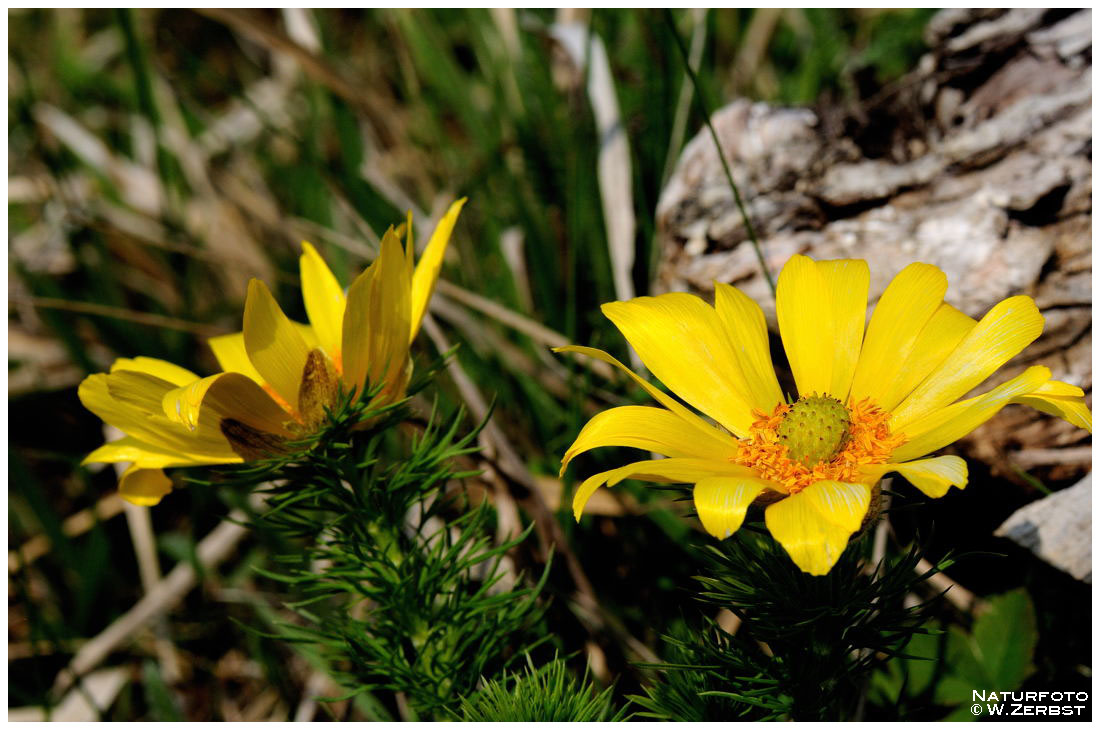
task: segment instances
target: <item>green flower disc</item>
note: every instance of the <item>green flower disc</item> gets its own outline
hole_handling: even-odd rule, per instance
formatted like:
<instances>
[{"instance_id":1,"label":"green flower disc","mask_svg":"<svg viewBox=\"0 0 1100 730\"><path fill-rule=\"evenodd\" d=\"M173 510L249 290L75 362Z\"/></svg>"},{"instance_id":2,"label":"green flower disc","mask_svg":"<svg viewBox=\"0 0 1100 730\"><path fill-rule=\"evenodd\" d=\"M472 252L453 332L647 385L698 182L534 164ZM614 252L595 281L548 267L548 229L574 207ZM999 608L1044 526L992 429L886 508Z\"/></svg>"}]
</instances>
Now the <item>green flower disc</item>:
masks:
<instances>
[{"instance_id":1,"label":"green flower disc","mask_svg":"<svg viewBox=\"0 0 1100 730\"><path fill-rule=\"evenodd\" d=\"M800 398L791 408L778 427L777 431L780 442L788 447L788 458L799 462L811 469L818 463L831 461L844 447L850 434L849 411L838 399L815 395Z\"/></svg>"}]
</instances>

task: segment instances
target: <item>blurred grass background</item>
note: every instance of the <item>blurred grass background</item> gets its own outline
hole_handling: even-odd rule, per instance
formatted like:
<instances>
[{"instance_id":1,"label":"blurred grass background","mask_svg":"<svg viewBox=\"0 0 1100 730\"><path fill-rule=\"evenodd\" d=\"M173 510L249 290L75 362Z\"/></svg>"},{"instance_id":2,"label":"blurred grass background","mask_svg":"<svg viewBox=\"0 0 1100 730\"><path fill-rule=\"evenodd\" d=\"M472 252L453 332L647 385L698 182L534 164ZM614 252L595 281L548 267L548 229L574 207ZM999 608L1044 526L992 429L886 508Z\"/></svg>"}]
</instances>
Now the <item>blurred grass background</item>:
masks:
<instances>
[{"instance_id":1,"label":"blurred grass background","mask_svg":"<svg viewBox=\"0 0 1100 730\"><path fill-rule=\"evenodd\" d=\"M420 240L455 197L468 196L432 311L464 374L495 407L495 420L531 473L618 631L603 637L587 635L568 603L571 575L559 566L551 583L562 648L625 696L642 680L625 636L659 653L659 637L683 615L693 569L681 546L699 536L661 491L635 488L603 503L604 516L576 525L565 509L573 484L556 480L560 456L592 411L639 395L548 352L563 340L599 346L626 360L626 347L599 314L598 304L618 298L597 165L601 142L593 105L582 66L561 44L561 27L575 27L605 48L630 156L628 211L636 221L630 285L646 294L655 268L653 210L682 145L700 126L672 31L660 11L194 11L9 10L9 549L37 540L32 564L9 566L9 706L46 705L56 675L81 646L142 597L133 537L118 513L113 470L79 467L81 457L104 440L101 424L76 401L77 382L123 356L159 356L206 374L216 369L204 337L237 329L248 277L264 278L292 318L305 319L296 277L300 240L315 243L345 284L370 260L380 233L411 210ZM310 707L304 697L327 689L315 681L316 658L245 631L279 618L279 599L251 568L266 560L263 540L250 538L217 570L199 570L203 585L167 616L179 666L166 677L153 633L142 631L110 653L127 680L105 716L114 719L286 719L327 715L368 718L376 711L360 706ZM701 91L712 107L740 95L788 105L845 104L910 70L922 51L921 32L931 10L769 10L675 11L677 31L697 56ZM151 512L160 567L195 560L196 546L228 510L217 494L182 488ZM437 389L446 409L465 402L458 386L443 377ZM614 452L579 459L578 475L618 461ZM420 337L426 356L444 344Z\"/></svg>"}]
</instances>

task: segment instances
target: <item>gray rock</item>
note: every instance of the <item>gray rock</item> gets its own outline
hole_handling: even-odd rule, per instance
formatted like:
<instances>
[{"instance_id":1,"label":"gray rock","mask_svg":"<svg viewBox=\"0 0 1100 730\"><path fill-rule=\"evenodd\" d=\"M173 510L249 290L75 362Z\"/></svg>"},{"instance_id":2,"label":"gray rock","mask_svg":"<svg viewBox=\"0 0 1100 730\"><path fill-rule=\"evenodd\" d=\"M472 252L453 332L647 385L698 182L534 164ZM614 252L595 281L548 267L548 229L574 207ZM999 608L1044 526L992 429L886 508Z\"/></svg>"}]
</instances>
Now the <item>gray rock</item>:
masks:
<instances>
[{"instance_id":1,"label":"gray rock","mask_svg":"<svg viewBox=\"0 0 1100 730\"><path fill-rule=\"evenodd\" d=\"M1084 582L1091 583L1091 474L1072 487L1051 494L1016 511L994 532L996 536L1007 538L1029 550L1048 563Z\"/></svg>"}]
</instances>

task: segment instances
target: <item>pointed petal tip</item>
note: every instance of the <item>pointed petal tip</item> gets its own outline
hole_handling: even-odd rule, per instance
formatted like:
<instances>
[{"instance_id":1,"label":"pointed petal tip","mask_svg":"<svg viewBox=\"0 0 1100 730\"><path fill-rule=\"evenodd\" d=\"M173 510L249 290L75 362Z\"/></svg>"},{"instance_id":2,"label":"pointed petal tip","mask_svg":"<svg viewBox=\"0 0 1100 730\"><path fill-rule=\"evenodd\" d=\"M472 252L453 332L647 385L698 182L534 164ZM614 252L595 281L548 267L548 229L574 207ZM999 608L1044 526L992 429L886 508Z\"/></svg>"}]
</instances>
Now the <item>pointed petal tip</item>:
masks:
<instances>
[{"instance_id":1,"label":"pointed petal tip","mask_svg":"<svg viewBox=\"0 0 1100 730\"><path fill-rule=\"evenodd\" d=\"M248 308L248 300L256 296L261 296L264 294L271 296L269 287L261 279L253 277L249 280L246 292L246 300L245 311L247 314Z\"/></svg>"},{"instance_id":2,"label":"pointed petal tip","mask_svg":"<svg viewBox=\"0 0 1100 730\"><path fill-rule=\"evenodd\" d=\"M606 317L610 318L609 311L613 312L619 310L621 306L625 302L617 300L601 303L600 306L600 310Z\"/></svg>"}]
</instances>

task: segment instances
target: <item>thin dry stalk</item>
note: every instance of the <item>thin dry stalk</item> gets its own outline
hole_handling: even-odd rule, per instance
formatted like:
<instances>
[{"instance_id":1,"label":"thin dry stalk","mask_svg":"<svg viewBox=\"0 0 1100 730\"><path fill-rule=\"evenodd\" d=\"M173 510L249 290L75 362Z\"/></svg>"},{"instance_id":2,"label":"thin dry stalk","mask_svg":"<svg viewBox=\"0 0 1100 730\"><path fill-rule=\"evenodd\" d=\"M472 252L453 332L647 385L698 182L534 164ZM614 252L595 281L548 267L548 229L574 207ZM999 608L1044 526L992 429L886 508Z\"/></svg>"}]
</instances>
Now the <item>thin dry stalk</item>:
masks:
<instances>
[{"instance_id":1,"label":"thin dry stalk","mask_svg":"<svg viewBox=\"0 0 1100 730\"><path fill-rule=\"evenodd\" d=\"M289 57L296 61L307 75L357 107L369 119L376 130L385 136L386 144L392 143L396 138L396 133L383 110L387 108L380 99L370 93L369 88L350 82L328 62L293 40L259 15L243 10L220 8L206 8L195 11L232 28L252 41L272 51Z\"/></svg>"},{"instance_id":2,"label":"thin dry stalk","mask_svg":"<svg viewBox=\"0 0 1100 730\"><path fill-rule=\"evenodd\" d=\"M433 298L429 305L429 311L447 322L463 334L476 350L492 354L538 382L549 394L564 400L571 396L567 370L558 363L556 368L536 361L521 349L507 340L492 329L479 322L464 310L453 306L441 298ZM600 405L589 398L585 398L581 406L590 417L600 410Z\"/></svg>"},{"instance_id":3,"label":"thin dry stalk","mask_svg":"<svg viewBox=\"0 0 1100 730\"><path fill-rule=\"evenodd\" d=\"M619 300L630 300L635 294L632 273L635 257L635 239L636 223L632 199L633 180L629 145L618 102L608 54L601 38L583 20L569 23L556 23L550 30L551 35L567 53L574 66L586 72L586 84L596 126L596 139L598 144L597 175L616 295Z\"/></svg>"},{"instance_id":4,"label":"thin dry stalk","mask_svg":"<svg viewBox=\"0 0 1100 730\"><path fill-rule=\"evenodd\" d=\"M549 546L553 545L565 561L577 589L569 603L571 609L581 620L588 630L609 629L639 658L647 662L657 662L658 658L648 647L627 632L621 623L601 610L594 590L555 517L549 510L533 477L493 418L489 418L479 437L479 443L487 463L486 477L493 480L503 480L509 494L519 496L519 500L534 517L536 531L542 547L542 559L547 560ZM488 406L474 383L453 358L448 364L448 371L473 417L479 420L488 415ZM450 343L431 315L426 315L422 327L440 353L450 350ZM493 481L494 489L499 482Z\"/></svg>"},{"instance_id":5,"label":"thin dry stalk","mask_svg":"<svg viewBox=\"0 0 1100 730\"><path fill-rule=\"evenodd\" d=\"M161 582L162 577L157 557L152 523L148 508L126 503L124 509L136 556L143 589L147 595ZM171 639L170 628L164 615L156 618L153 623L154 643L163 678L167 683L172 684L180 680L182 675L175 647Z\"/></svg>"},{"instance_id":6,"label":"thin dry stalk","mask_svg":"<svg viewBox=\"0 0 1100 730\"><path fill-rule=\"evenodd\" d=\"M90 723L101 720L103 714L113 703L130 678L130 672L123 668L113 667L99 670L90 674L83 679L80 687L74 689L62 698L56 707L47 714L46 708L36 707L10 708L8 714L8 722L37 722L41 721Z\"/></svg>"},{"instance_id":7,"label":"thin dry stalk","mask_svg":"<svg viewBox=\"0 0 1100 730\"><path fill-rule=\"evenodd\" d=\"M438 279L436 287L437 294L454 300L470 308L480 312L550 348L562 347L570 344L569 340L563 335L538 323L533 320L498 303L442 279ZM614 373L611 365L582 356L575 356L577 361L599 376L608 380L614 379Z\"/></svg>"},{"instance_id":8,"label":"thin dry stalk","mask_svg":"<svg viewBox=\"0 0 1100 730\"><path fill-rule=\"evenodd\" d=\"M87 302L82 302L44 297L16 297L8 301L24 301L38 308L54 309L114 318L159 328L165 328L188 332L204 338L228 333L228 331L218 326L186 321L177 318Z\"/></svg>"},{"instance_id":9,"label":"thin dry stalk","mask_svg":"<svg viewBox=\"0 0 1100 730\"><path fill-rule=\"evenodd\" d=\"M315 670L308 678L305 685L302 698L293 716L293 722L312 722L318 708L317 698L326 694L334 694L338 692L326 674Z\"/></svg>"},{"instance_id":10,"label":"thin dry stalk","mask_svg":"<svg viewBox=\"0 0 1100 730\"><path fill-rule=\"evenodd\" d=\"M669 146L661 178L663 188L671 175L683 145L683 141L690 112L692 95L694 91L689 74L684 72L680 93L676 107ZM692 69L699 69L706 40L706 8L695 8L690 10L693 26L689 55L689 63Z\"/></svg>"},{"instance_id":11,"label":"thin dry stalk","mask_svg":"<svg viewBox=\"0 0 1100 730\"><path fill-rule=\"evenodd\" d=\"M115 649L133 638L139 630L157 617L163 615L177 605L196 584L197 576L193 562L179 562L171 572L129 610L81 648L66 667L56 677L52 692L58 696L64 693L76 679L84 676L108 657ZM243 512L235 510L197 545L196 562L207 570L217 567L232 554L237 545L248 533L248 529L236 523L247 518Z\"/></svg>"},{"instance_id":12,"label":"thin dry stalk","mask_svg":"<svg viewBox=\"0 0 1100 730\"><path fill-rule=\"evenodd\" d=\"M964 587L954 581L942 572L938 572L927 579L928 583L936 592L943 593L945 598L950 602L961 612L968 614L972 612L979 613L986 608L986 602ZM921 575L935 567L926 559L921 559L914 570Z\"/></svg>"},{"instance_id":13,"label":"thin dry stalk","mask_svg":"<svg viewBox=\"0 0 1100 730\"><path fill-rule=\"evenodd\" d=\"M525 237L522 229L516 225L506 229L501 233L499 243L502 254L511 273L513 282L515 283L518 296L525 311L530 312L534 307L529 275L524 252L525 244Z\"/></svg>"},{"instance_id":14,"label":"thin dry stalk","mask_svg":"<svg viewBox=\"0 0 1100 730\"><path fill-rule=\"evenodd\" d=\"M758 70L765 57L779 20L783 13L781 8L756 8L748 27L743 35L744 41L738 53L732 72L734 89L740 90L756 80Z\"/></svg>"},{"instance_id":15,"label":"thin dry stalk","mask_svg":"<svg viewBox=\"0 0 1100 730\"><path fill-rule=\"evenodd\" d=\"M62 524L62 532L68 537L76 537L86 532L98 523L105 522L123 511L124 501L116 494L112 493L96 502L93 506L82 510L65 519ZM52 547L51 541L44 535L36 535L28 540L16 551L9 551L9 574L13 574L49 553Z\"/></svg>"},{"instance_id":16,"label":"thin dry stalk","mask_svg":"<svg viewBox=\"0 0 1100 730\"><path fill-rule=\"evenodd\" d=\"M1041 466L1067 464L1086 463L1091 460L1092 446L1082 446L1080 447L1054 448L1034 448L1024 449L1012 455L1011 460L1021 467L1026 468Z\"/></svg>"}]
</instances>

